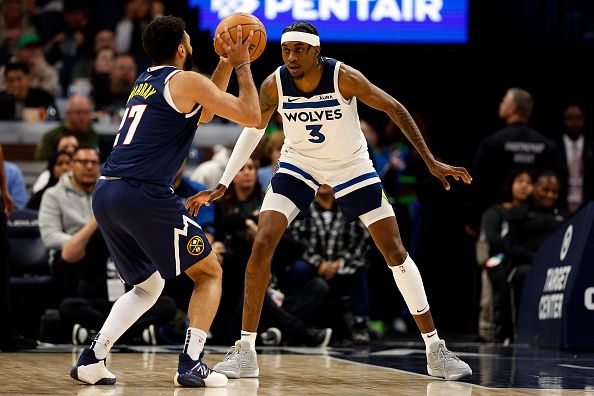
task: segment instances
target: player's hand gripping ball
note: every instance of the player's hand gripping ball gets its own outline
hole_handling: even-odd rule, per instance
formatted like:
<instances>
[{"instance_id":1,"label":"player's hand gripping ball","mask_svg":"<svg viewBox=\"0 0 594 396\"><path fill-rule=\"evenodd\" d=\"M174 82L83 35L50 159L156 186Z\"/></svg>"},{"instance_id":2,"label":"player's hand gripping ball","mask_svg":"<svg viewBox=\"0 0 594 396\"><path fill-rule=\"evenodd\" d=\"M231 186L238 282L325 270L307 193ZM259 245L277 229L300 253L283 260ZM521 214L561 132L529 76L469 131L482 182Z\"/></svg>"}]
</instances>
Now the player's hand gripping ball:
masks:
<instances>
[{"instance_id":1,"label":"player's hand gripping ball","mask_svg":"<svg viewBox=\"0 0 594 396\"><path fill-rule=\"evenodd\" d=\"M264 26L258 18L251 14L238 12L230 15L222 19L219 23L215 31L214 38L214 48L216 53L220 56L226 56L225 52L216 39L218 34L223 34L225 26L227 27L234 42L237 38L237 26L242 25L242 35L244 40L246 40L250 32L254 31L249 47L250 61L254 61L261 55L265 48L267 41L267 34Z\"/></svg>"}]
</instances>

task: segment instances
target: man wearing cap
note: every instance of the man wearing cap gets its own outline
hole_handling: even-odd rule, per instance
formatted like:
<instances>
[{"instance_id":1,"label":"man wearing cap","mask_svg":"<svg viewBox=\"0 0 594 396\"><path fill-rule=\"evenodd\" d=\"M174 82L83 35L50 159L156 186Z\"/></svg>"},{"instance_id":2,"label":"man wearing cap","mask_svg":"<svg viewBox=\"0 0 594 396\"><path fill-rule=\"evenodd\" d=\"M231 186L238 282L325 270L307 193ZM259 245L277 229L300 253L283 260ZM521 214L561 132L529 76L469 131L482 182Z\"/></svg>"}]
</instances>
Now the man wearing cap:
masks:
<instances>
[{"instance_id":1,"label":"man wearing cap","mask_svg":"<svg viewBox=\"0 0 594 396\"><path fill-rule=\"evenodd\" d=\"M33 33L25 33L19 40L17 44L17 52L10 62L20 62L26 64L30 71L31 80L30 84L31 88L36 88L44 90L54 95L58 85L58 72L54 67L47 63L43 52L41 40L39 36ZM0 89L5 89L4 66L0 71Z\"/></svg>"},{"instance_id":2,"label":"man wearing cap","mask_svg":"<svg viewBox=\"0 0 594 396\"><path fill-rule=\"evenodd\" d=\"M277 110L282 116L285 139L275 174L272 178L260 210L258 229L246 270L241 338L213 369L231 378L258 377L259 370L255 349L255 339L264 297L270 275L270 263L277 244L291 221L301 212L307 212L319 187L325 183L332 187L338 205L346 221L359 219L368 229L374 241L386 260L396 284L415 319L426 347L427 367L429 375L454 380L473 374L471 368L446 348L446 344L437 334L419 270L402 243L393 209L386 198L381 181L372 164L357 113L357 99L373 108L384 112L397 124L419 153L431 173L439 179L447 191L451 188L447 176L468 183L472 180L466 169L445 164L435 159L408 110L392 96L373 84L359 71L336 60L320 56L320 39L317 29L309 22L296 22L284 29L280 40L284 64L263 81L260 91L261 123L257 128L244 128L238 140L217 188L199 193L187 201L186 207L194 214L202 204L209 204L223 195L231 181L257 146L273 113Z\"/></svg>"}]
</instances>

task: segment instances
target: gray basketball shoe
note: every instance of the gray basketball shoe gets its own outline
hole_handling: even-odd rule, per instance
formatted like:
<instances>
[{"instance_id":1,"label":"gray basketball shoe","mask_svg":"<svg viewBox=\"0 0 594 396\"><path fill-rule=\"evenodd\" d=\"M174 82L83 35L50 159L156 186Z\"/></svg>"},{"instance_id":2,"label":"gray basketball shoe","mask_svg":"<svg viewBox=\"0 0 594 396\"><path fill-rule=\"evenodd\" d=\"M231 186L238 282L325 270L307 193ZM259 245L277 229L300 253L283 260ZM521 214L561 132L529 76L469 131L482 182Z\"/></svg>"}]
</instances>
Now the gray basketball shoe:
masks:
<instances>
[{"instance_id":1,"label":"gray basketball shoe","mask_svg":"<svg viewBox=\"0 0 594 396\"><path fill-rule=\"evenodd\" d=\"M428 373L432 376L444 378L447 380L457 380L466 376L472 375L472 371L469 365L460 359L453 353L446 348L445 341L440 340L433 343L430 347L430 351L427 355L427 367Z\"/></svg>"},{"instance_id":2,"label":"gray basketball shoe","mask_svg":"<svg viewBox=\"0 0 594 396\"><path fill-rule=\"evenodd\" d=\"M256 351L251 349L249 343L250 342L238 340L233 347L230 347L223 361L216 364L213 369L217 372L223 374L229 378L251 378L258 377L259 373L259 370Z\"/></svg>"}]
</instances>

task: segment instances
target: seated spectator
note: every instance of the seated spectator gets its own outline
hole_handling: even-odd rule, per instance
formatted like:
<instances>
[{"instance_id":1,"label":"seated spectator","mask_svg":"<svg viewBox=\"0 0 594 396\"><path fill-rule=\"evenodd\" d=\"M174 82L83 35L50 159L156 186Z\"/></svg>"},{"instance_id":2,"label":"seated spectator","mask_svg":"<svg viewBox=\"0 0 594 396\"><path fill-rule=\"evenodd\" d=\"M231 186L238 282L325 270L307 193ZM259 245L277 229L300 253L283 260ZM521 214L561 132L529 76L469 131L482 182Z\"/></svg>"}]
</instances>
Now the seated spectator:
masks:
<instances>
[{"instance_id":1,"label":"seated spectator","mask_svg":"<svg viewBox=\"0 0 594 396\"><path fill-rule=\"evenodd\" d=\"M57 146L57 142L62 135L75 135L80 144L89 144L97 147L99 141L99 137L92 125L92 117L91 119L92 106L89 97L81 95L72 95L69 100L65 122L44 134L34 156L35 160L46 160L49 154L51 154Z\"/></svg>"},{"instance_id":2,"label":"seated spectator","mask_svg":"<svg viewBox=\"0 0 594 396\"><path fill-rule=\"evenodd\" d=\"M269 135L267 139L264 151L264 156L269 161L269 165L258 168L258 178L261 184L263 193L265 192L276 169L277 163L281 153L281 149L284 143L284 133L282 131L276 131Z\"/></svg>"},{"instance_id":3,"label":"seated spectator","mask_svg":"<svg viewBox=\"0 0 594 396\"><path fill-rule=\"evenodd\" d=\"M141 36L144 29L152 19L151 8L151 0L127 0L125 7L125 15L118 21L115 32L117 52L121 54L127 53L132 55L142 71L151 65L151 61L147 56L143 48Z\"/></svg>"},{"instance_id":4,"label":"seated spectator","mask_svg":"<svg viewBox=\"0 0 594 396\"><path fill-rule=\"evenodd\" d=\"M56 69L47 63L42 48L42 41L38 35L31 33L24 33L18 41L16 55L10 59L10 63L24 63L29 69L31 77L30 87L43 90L53 95L56 94L58 86L58 73ZM5 74L3 69L0 69L0 87L5 89Z\"/></svg>"},{"instance_id":5,"label":"seated spectator","mask_svg":"<svg viewBox=\"0 0 594 396\"><path fill-rule=\"evenodd\" d=\"M116 56L110 71L108 84L98 84L93 86L93 97L98 111L105 112L111 116L113 120L121 120L121 112L126 106L127 101L137 76L137 69L135 60L131 55L121 54Z\"/></svg>"},{"instance_id":6,"label":"seated spectator","mask_svg":"<svg viewBox=\"0 0 594 396\"><path fill-rule=\"evenodd\" d=\"M31 88L31 78L28 66L23 63L11 63L6 66L4 70L4 74L6 86L6 91L0 92L0 119L11 120L39 121L45 119L47 111L50 110L54 112L53 117L59 118L53 96L46 91L36 88ZM26 111L34 111L34 119L27 115Z\"/></svg>"},{"instance_id":7,"label":"seated spectator","mask_svg":"<svg viewBox=\"0 0 594 396\"><path fill-rule=\"evenodd\" d=\"M477 262L483 268L481 279L481 295L479 321L479 336L486 341L493 341L504 342L513 336L513 326L510 296L510 291L507 283L508 267L505 255L505 238L509 230L508 217L510 209L527 201L531 196L533 187L531 174L526 170L520 169L513 172L505 186L504 201L489 207L482 217L480 236L477 242Z\"/></svg>"},{"instance_id":8,"label":"seated spectator","mask_svg":"<svg viewBox=\"0 0 594 396\"><path fill-rule=\"evenodd\" d=\"M213 155L211 159L200 164L190 175L190 179L201 183L207 185L209 189L216 187L224 171L230 156L230 151L225 147L221 145L215 145L213 148Z\"/></svg>"},{"instance_id":9,"label":"seated spectator","mask_svg":"<svg viewBox=\"0 0 594 396\"><path fill-rule=\"evenodd\" d=\"M518 312L524 279L536 254L539 247L566 219L567 213L557 208L557 200L559 195L560 183L556 174L551 171L543 171L536 179L533 190L532 198L525 203L514 207L510 210L508 218L509 226L509 231L505 239L506 249L510 267L509 279L511 283L512 295L512 306L515 310L514 319Z\"/></svg>"},{"instance_id":10,"label":"seated spectator","mask_svg":"<svg viewBox=\"0 0 594 396\"><path fill-rule=\"evenodd\" d=\"M108 88L110 85L110 74L114 67L116 54L114 50L110 48L102 48L95 53L95 58L92 65L89 78L91 86L91 93L95 98L102 95L102 91L106 96L108 93ZM112 115L100 110L96 113L100 120L106 119L108 122L112 122Z\"/></svg>"},{"instance_id":11,"label":"seated spectator","mask_svg":"<svg viewBox=\"0 0 594 396\"><path fill-rule=\"evenodd\" d=\"M94 52L97 53L103 49L112 49L115 54L116 48L115 35L113 31L109 29L101 29L96 33L94 41Z\"/></svg>"},{"instance_id":12,"label":"seated spectator","mask_svg":"<svg viewBox=\"0 0 594 396\"><path fill-rule=\"evenodd\" d=\"M57 183L61 175L72 170L72 154L68 151L58 151L53 153L48 160L48 166L45 171L48 175L47 182L33 194L25 206L30 209L39 210L42 197L46 190Z\"/></svg>"},{"instance_id":13,"label":"seated spectator","mask_svg":"<svg viewBox=\"0 0 594 396\"><path fill-rule=\"evenodd\" d=\"M215 218L216 240L224 244L224 252L222 256L223 276L223 292L219 311L212 327L212 331L218 342L227 343L233 340L240 328L244 278L248 259L257 230L257 218L263 197L257 177L257 169L254 161L251 157L234 178L225 195L215 203ZM280 336L293 345L305 344L311 346L317 346L328 343L331 333L331 329L318 329L306 326L306 317L316 311L323 301L327 290L317 281L302 289L307 291L283 304L275 303L270 295L266 292L258 332L263 333L271 328L280 329Z\"/></svg>"},{"instance_id":14,"label":"seated spectator","mask_svg":"<svg viewBox=\"0 0 594 396\"><path fill-rule=\"evenodd\" d=\"M4 168L4 156L1 144L0 146L0 316L2 319L2 324L0 327L0 350L4 352L25 349L32 349L37 347L37 341L28 339L19 334L16 327L12 313L11 289L9 280L10 276L10 270L9 259L11 247L7 232L7 217L13 210L13 202L7 187L6 176Z\"/></svg>"},{"instance_id":15,"label":"seated spectator","mask_svg":"<svg viewBox=\"0 0 594 396\"><path fill-rule=\"evenodd\" d=\"M63 135L57 141L55 150L49 155L48 161L53 158L55 160L56 153L61 152L65 152L69 153L71 157L74 152L75 152L79 145L77 137L73 135ZM48 166L48 168L43 170L39 175L31 188L33 195L39 191L48 185L49 182L52 175L51 171L52 167ZM57 174L56 177L60 177Z\"/></svg>"},{"instance_id":16,"label":"seated spectator","mask_svg":"<svg viewBox=\"0 0 594 396\"><path fill-rule=\"evenodd\" d=\"M92 192L100 172L99 152L94 147L82 145L73 155L73 170L63 174L56 185L48 189L42 197L39 215L40 232L45 245L54 251L52 266L65 298L60 303L60 317L73 326L73 343L88 343L88 336L100 329L116 299L125 293L125 285L121 282L109 257L107 247L93 215L91 202ZM139 320L139 327L134 330L140 338L146 328L149 343L156 343L154 326L168 322L174 315L175 309L173 300L167 297L160 297L156 304Z\"/></svg>"},{"instance_id":17,"label":"seated spectator","mask_svg":"<svg viewBox=\"0 0 594 396\"><path fill-rule=\"evenodd\" d=\"M95 31L88 16L87 2L76 0L63 0L63 17L62 22L53 36L45 46L45 52L50 63L55 64L60 64L60 82L63 89L66 89L70 84L72 80L74 66L78 61L90 59L93 51Z\"/></svg>"},{"instance_id":18,"label":"seated spectator","mask_svg":"<svg viewBox=\"0 0 594 396\"><path fill-rule=\"evenodd\" d=\"M339 335L335 338L340 341L340 336L351 338L354 343L368 343L370 338L368 327L369 301L366 254L369 248L369 233L360 221L346 222L336 202L332 189L329 185L322 185L318 190L314 201L310 207L308 216L304 219L295 219L285 234L290 238L300 242L306 247L301 259L294 263L289 270L290 276L289 282L292 287L297 287L305 281L314 277L320 277L327 282L330 290L328 311L324 311L326 319L331 319L326 325L333 328ZM348 306L345 311L342 306L342 302L346 296L350 297ZM343 319L352 315L354 319L347 324Z\"/></svg>"},{"instance_id":19,"label":"seated spectator","mask_svg":"<svg viewBox=\"0 0 594 396\"><path fill-rule=\"evenodd\" d=\"M14 205L16 209L20 209L24 208L26 204L28 199L28 195L27 190L22 171L16 164L4 160L4 166L6 177L8 191L12 198Z\"/></svg>"},{"instance_id":20,"label":"seated spectator","mask_svg":"<svg viewBox=\"0 0 594 396\"><path fill-rule=\"evenodd\" d=\"M0 62L4 63L9 57L15 54L17 47L18 41L24 33L31 33L35 30L29 21L25 12L22 1L18 0L10 0L2 3L2 14L0 20L0 55L2 58Z\"/></svg>"},{"instance_id":21,"label":"seated spectator","mask_svg":"<svg viewBox=\"0 0 594 396\"><path fill-rule=\"evenodd\" d=\"M184 162L176 174L176 176L173 182L174 193L182 198L182 202L185 204L186 200L199 192L207 189L207 186L201 183L189 179L185 174L186 164ZM208 233L214 234L214 205L205 206L205 204L200 210L195 219L200 226L204 229L208 237Z\"/></svg>"}]
</instances>

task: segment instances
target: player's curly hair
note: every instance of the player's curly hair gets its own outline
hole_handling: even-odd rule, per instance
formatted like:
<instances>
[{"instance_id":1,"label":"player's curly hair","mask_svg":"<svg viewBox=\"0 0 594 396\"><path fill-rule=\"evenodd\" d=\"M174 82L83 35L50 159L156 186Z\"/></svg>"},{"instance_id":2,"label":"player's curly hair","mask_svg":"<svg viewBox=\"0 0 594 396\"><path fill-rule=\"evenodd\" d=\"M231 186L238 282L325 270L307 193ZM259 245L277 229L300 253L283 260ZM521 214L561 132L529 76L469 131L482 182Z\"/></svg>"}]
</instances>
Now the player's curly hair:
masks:
<instances>
[{"instance_id":1,"label":"player's curly hair","mask_svg":"<svg viewBox=\"0 0 594 396\"><path fill-rule=\"evenodd\" d=\"M312 24L308 22L301 21L299 22L295 22L283 29L282 33L290 32L291 31L295 31L313 34L317 36L319 36L319 34L317 30Z\"/></svg>"},{"instance_id":2,"label":"player's curly hair","mask_svg":"<svg viewBox=\"0 0 594 396\"><path fill-rule=\"evenodd\" d=\"M283 29L282 33L294 31L308 33L313 34L319 37L319 34L315 26L308 22L302 21L298 21L300 22L295 22ZM324 60L320 54L317 59L317 62L320 63Z\"/></svg>"},{"instance_id":3,"label":"player's curly hair","mask_svg":"<svg viewBox=\"0 0 594 396\"><path fill-rule=\"evenodd\" d=\"M146 52L151 58L156 65L162 64L173 59L177 50L178 45L182 42L183 37L186 26L184 21L180 18L169 15L155 18L148 25L144 30L142 36L143 47Z\"/></svg>"}]
</instances>

